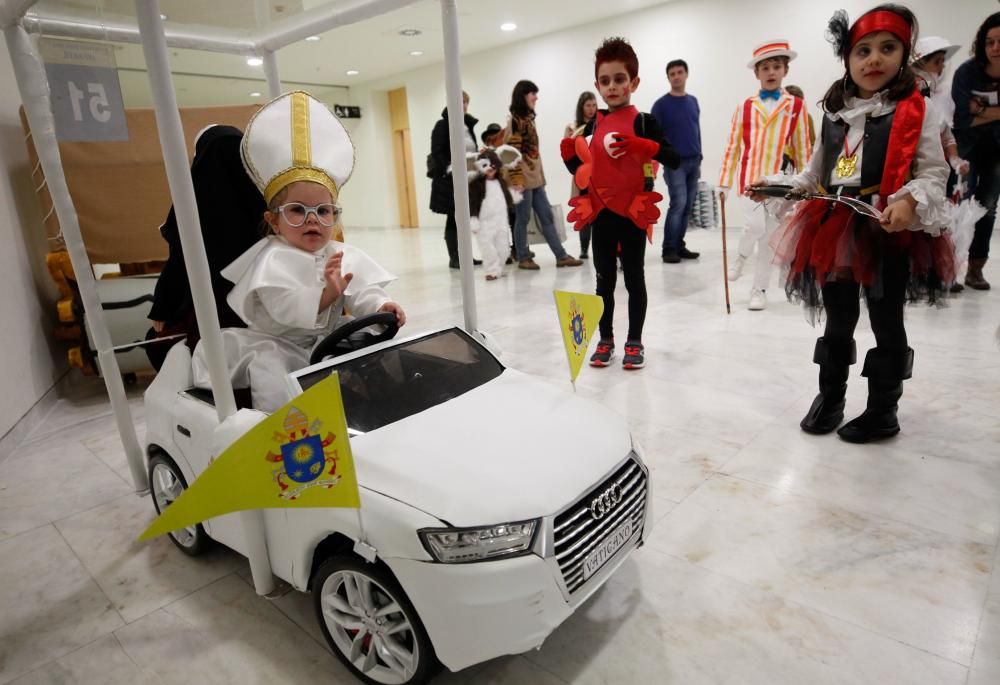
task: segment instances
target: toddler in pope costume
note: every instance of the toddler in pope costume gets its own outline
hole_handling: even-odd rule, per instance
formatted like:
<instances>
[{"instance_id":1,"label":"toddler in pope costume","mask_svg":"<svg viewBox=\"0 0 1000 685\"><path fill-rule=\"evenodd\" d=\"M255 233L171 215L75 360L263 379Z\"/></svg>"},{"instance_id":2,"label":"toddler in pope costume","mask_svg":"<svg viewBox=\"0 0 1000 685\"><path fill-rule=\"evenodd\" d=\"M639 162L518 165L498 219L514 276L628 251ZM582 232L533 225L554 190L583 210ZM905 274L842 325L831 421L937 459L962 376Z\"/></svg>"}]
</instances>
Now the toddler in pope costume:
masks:
<instances>
[{"instance_id":1,"label":"toddler in pope costume","mask_svg":"<svg viewBox=\"0 0 1000 685\"><path fill-rule=\"evenodd\" d=\"M357 318L378 312L394 312L400 325L406 322L404 311L385 293L384 286L395 278L360 249L330 239L341 210L337 202L341 187L348 179L354 166L354 146L341 122L325 105L304 92L289 92L264 105L250 121L241 145L241 155L248 174L264 196L267 207L264 218L270 233L224 269L222 275L235 284L226 301L249 328L223 330L224 349L234 388L250 387L254 407L271 413L290 399L284 380L287 374L308 365L310 353L317 343L344 322L345 309ZM211 387L201 343L192 357L195 386Z\"/></svg>"}]
</instances>

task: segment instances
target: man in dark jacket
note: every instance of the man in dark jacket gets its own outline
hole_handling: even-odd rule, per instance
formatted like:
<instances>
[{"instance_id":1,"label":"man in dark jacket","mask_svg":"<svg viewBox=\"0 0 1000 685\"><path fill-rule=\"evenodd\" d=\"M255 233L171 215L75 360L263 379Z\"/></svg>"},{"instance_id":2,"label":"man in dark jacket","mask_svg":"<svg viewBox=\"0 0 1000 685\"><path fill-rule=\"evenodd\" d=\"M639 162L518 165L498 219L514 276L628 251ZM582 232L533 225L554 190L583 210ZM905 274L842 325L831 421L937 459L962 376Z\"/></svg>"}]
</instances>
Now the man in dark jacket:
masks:
<instances>
[{"instance_id":1,"label":"man in dark jacket","mask_svg":"<svg viewBox=\"0 0 1000 685\"><path fill-rule=\"evenodd\" d=\"M427 176L432 179L430 206L432 212L446 215L445 240L448 252L450 268L459 269L457 229L455 213L447 107L440 118L435 124L431 138L431 150L428 160ZM463 108L465 124L465 147L467 152L479 152L474 128L478 120L467 113L469 95L463 91ZM459 170L464 174L466 166L464 159L459 162ZM480 264L480 260L473 260L476 265Z\"/></svg>"}]
</instances>

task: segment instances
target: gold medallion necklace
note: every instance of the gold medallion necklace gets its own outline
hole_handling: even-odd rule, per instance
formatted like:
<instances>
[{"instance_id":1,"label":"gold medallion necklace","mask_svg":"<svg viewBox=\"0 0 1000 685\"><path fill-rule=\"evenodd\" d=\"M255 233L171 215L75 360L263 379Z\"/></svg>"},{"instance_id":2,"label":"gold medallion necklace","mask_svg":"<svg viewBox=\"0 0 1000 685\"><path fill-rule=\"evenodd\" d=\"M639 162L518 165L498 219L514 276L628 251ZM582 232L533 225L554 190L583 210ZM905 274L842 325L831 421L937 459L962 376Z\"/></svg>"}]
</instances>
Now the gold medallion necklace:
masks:
<instances>
[{"instance_id":1,"label":"gold medallion necklace","mask_svg":"<svg viewBox=\"0 0 1000 685\"><path fill-rule=\"evenodd\" d=\"M865 136L863 135L852 152L848 146L848 141L849 125L845 131L844 148L844 153L837 158L835 172L838 178L845 179L854 176L857 171L858 157L857 152L864 140Z\"/></svg>"}]
</instances>

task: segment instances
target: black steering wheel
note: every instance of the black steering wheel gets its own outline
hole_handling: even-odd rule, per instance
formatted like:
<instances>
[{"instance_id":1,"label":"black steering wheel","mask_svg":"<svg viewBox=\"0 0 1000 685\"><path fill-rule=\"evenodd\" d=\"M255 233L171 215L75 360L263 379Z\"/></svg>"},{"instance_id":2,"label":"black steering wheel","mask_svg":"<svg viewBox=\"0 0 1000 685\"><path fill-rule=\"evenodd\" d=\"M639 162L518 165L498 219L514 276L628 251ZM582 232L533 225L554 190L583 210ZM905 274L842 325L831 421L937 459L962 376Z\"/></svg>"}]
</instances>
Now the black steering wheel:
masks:
<instances>
[{"instance_id":1,"label":"black steering wheel","mask_svg":"<svg viewBox=\"0 0 1000 685\"><path fill-rule=\"evenodd\" d=\"M392 339L397 333L399 329L395 312L382 312L354 319L334 330L313 349L309 362L311 366L327 357L341 355ZM360 330L375 325L380 325L385 327L380 334L364 333L359 336L355 336Z\"/></svg>"}]
</instances>

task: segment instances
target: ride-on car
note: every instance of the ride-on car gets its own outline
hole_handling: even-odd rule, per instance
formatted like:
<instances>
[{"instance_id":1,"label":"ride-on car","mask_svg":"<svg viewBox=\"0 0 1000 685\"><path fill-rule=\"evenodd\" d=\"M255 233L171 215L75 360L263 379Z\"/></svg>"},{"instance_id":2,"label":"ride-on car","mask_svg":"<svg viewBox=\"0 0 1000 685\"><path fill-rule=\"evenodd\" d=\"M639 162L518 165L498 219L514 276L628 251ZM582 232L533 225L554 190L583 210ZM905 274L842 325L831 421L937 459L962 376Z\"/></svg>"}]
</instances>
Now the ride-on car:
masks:
<instances>
[{"instance_id":1,"label":"ride-on car","mask_svg":"<svg viewBox=\"0 0 1000 685\"><path fill-rule=\"evenodd\" d=\"M486 346L459 328L447 328L401 339L349 336L353 331L386 318L379 314L333 332L318 348L311 365L287 376L290 400L336 370L339 378L360 492L361 512L351 509L269 509L262 512L271 571L297 590L312 593L318 622L334 653L365 682L387 684L421 683L433 675L440 663L454 671L502 655L538 648L549 634L605 582L643 540L649 506L647 469L623 419L600 405L505 366ZM267 416L246 406L220 426L210 392L192 387L191 355L184 343L174 346L145 394L150 483L157 512L168 506L209 465L218 445L233 442L224 432L244 431ZM193 556L215 541L246 554L239 514L229 514L171 534L173 543ZM361 536L375 552L370 562L353 551Z\"/></svg>"}]
</instances>

